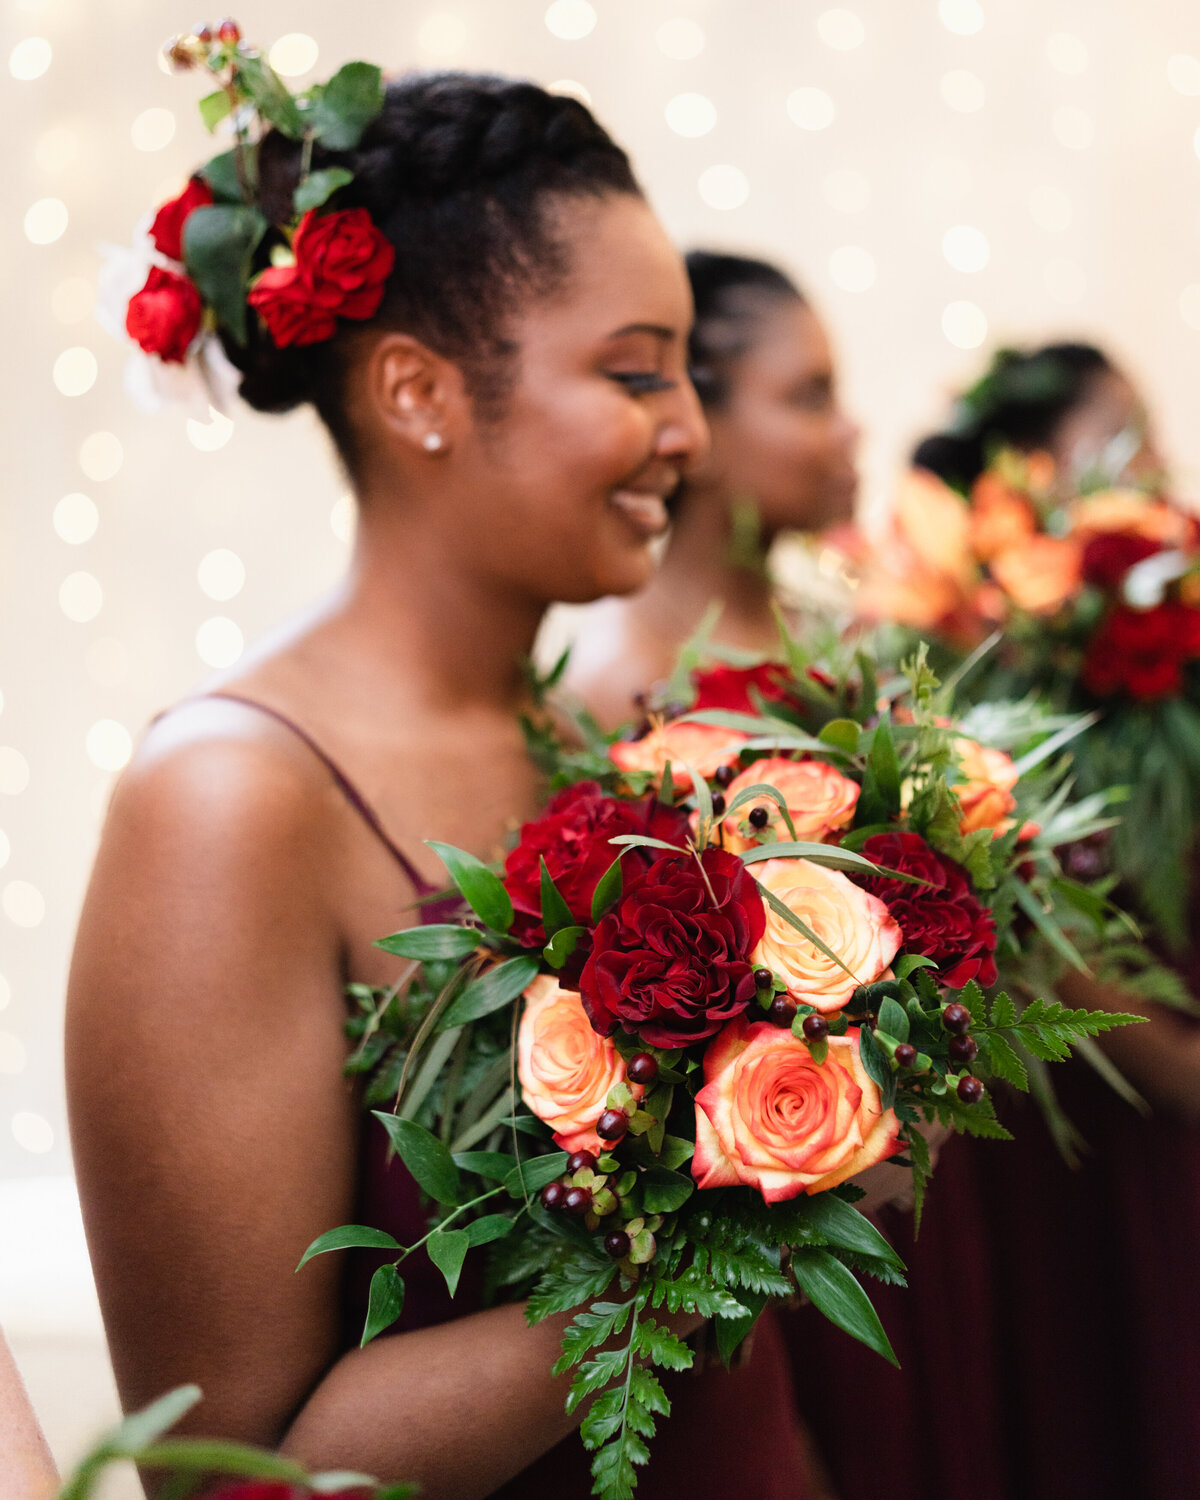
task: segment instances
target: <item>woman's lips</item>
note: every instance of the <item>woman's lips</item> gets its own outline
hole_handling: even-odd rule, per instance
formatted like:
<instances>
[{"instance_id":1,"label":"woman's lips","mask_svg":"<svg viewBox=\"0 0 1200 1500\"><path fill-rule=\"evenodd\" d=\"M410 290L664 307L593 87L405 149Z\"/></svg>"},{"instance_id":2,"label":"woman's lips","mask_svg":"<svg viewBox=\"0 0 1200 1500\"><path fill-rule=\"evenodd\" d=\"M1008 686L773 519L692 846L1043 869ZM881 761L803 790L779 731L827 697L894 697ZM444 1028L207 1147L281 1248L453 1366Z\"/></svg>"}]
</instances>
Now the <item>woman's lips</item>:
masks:
<instances>
[{"instance_id":1,"label":"woman's lips","mask_svg":"<svg viewBox=\"0 0 1200 1500\"><path fill-rule=\"evenodd\" d=\"M611 492L609 498L610 503L631 525L637 532L648 540L661 535L668 529L669 517L664 497L656 492L637 491L630 489L619 489Z\"/></svg>"}]
</instances>

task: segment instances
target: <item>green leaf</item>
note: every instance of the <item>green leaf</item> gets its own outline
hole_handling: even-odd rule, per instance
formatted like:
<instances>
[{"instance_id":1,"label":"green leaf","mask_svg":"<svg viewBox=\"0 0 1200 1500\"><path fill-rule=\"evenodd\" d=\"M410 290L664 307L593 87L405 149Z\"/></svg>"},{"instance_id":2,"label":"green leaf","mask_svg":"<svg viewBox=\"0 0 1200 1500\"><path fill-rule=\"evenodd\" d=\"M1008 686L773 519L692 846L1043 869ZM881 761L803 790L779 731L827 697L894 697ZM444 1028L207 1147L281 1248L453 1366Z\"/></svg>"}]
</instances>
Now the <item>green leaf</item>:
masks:
<instances>
[{"instance_id":1,"label":"green leaf","mask_svg":"<svg viewBox=\"0 0 1200 1500\"><path fill-rule=\"evenodd\" d=\"M621 866L622 855L618 854L596 885L591 902L591 919L593 924L598 922L603 914L621 898L623 887L623 876Z\"/></svg>"},{"instance_id":2,"label":"green leaf","mask_svg":"<svg viewBox=\"0 0 1200 1500\"><path fill-rule=\"evenodd\" d=\"M656 838L644 835L619 835L610 839L609 844L622 846L654 848L676 855L686 852L681 847Z\"/></svg>"},{"instance_id":3,"label":"green leaf","mask_svg":"<svg viewBox=\"0 0 1200 1500\"><path fill-rule=\"evenodd\" d=\"M132 1456L172 1427L203 1398L200 1387L190 1384L178 1387L158 1398L148 1406L126 1418L107 1441L105 1445L123 1456Z\"/></svg>"},{"instance_id":4,"label":"green leaf","mask_svg":"<svg viewBox=\"0 0 1200 1500\"><path fill-rule=\"evenodd\" d=\"M901 806L901 780L898 759L890 723L887 718L882 718L876 729L872 743L870 762L879 794L890 814L899 813Z\"/></svg>"},{"instance_id":5,"label":"green leaf","mask_svg":"<svg viewBox=\"0 0 1200 1500\"><path fill-rule=\"evenodd\" d=\"M403 1248L393 1236L379 1229L355 1224L340 1226L321 1235L306 1249L297 1266L297 1272L315 1256L332 1251L349 1248L369 1248L399 1250Z\"/></svg>"},{"instance_id":6,"label":"green leaf","mask_svg":"<svg viewBox=\"0 0 1200 1500\"><path fill-rule=\"evenodd\" d=\"M860 726L856 721L846 718L832 719L822 727L818 736L821 741L852 755L856 754L859 748Z\"/></svg>"},{"instance_id":7,"label":"green leaf","mask_svg":"<svg viewBox=\"0 0 1200 1500\"><path fill-rule=\"evenodd\" d=\"M352 181L354 174L345 168L333 167L310 172L297 186L293 195L293 206L296 213L301 215L324 205L335 192Z\"/></svg>"},{"instance_id":8,"label":"green leaf","mask_svg":"<svg viewBox=\"0 0 1200 1500\"><path fill-rule=\"evenodd\" d=\"M727 819L742 808L752 802L770 801L775 804L792 840L796 840L796 830L784 797L773 785L766 783L755 783L743 789L726 810L723 818ZM813 848L818 846L808 845Z\"/></svg>"},{"instance_id":9,"label":"green leaf","mask_svg":"<svg viewBox=\"0 0 1200 1500\"><path fill-rule=\"evenodd\" d=\"M454 1154L452 1158L456 1166L463 1171L475 1174L501 1183L517 1163L511 1154L499 1152L487 1152L463 1151Z\"/></svg>"},{"instance_id":10,"label":"green leaf","mask_svg":"<svg viewBox=\"0 0 1200 1500\"><path fill-rule=\"evenodd\" d=\"M426 844L438 854L460 892L484 923L497 932L507 933L512 925L514 914L511 900L501 879L483 862L474 856L451 845L428 839Z\"/></svg>"},{"instance_id":11,"label":"green leaf","mask_svg":"<svg viewBox=\"0 0 1200 1500\"><path fill-rule=\"evenodd\" d=\"M562 1175L566 1168L569 1153L556 1151L518 1164L505 1178L504 1187L514 1198L538 1192L549 1182Z\"/></svg>"},{"instance_id":12,"label":"green leaf","mask_svg":"<svg viewBox=\"0 0 1200 1500\"><path fill-rule=\"evenodd\" d=\"M562 968L576 948L587 929L577 924L560 928L542 950L545 961L556 970Z\"/></svg>"},{"instance_id":13,"label":"green leaf","mask_svg":"<svg viewBox=\"0 0 1200 1500\"><path fill-rule=\"evenodd\" d=\"M231 149L212 158L200 169L199 174L208 184L218 204L237 205L244 203L244 196L237 169L237 150ZM243 166L252 185L257 180L257 146L245 145L241 149Z\"/></svg>"},{"instance_id":14,"label":"green leaf","mask_svg":"<svg viewBox=\"0 0 1200 1500\"><path fill-rule=\"evenodd\" d=\"M681 1166L693 1157L695 1148L693 1142L685 1138L668 1135L664 1138L661 1148L657 1154L658 1165L673 1170Z\"/></svg>"},{"instance_id":15,"label":"green leaf","mask_svg":"<svg viewBox=\"0 0 1200 1500\"><path fill-rule=\"evenodd\" d=\"M904 954L894 962L892 967L897 981L904 981L919 968L928 968L936 970L938 966L933 960L925 956L916 954Z\"/></svg>"},{"instance_id":16,"label":"green leaf","mask_svg":"<svg viewBox=\"0 0 1200 1500\"><path fill-rule=\"evenodd\" d=\"M464 1260L471 1243L471 1236L466 1230L448 1229L437 1231L429 1237L426 1246L430 1259L443 1274L451 1298L455 1295Z\"/></svg>"},{"instance_id":17,"label":"green leaf","mask_svg":"<svg viewBox=\"0 0 1200 1500\"><path fill-rule=\"evenodd\" d=\"M564 1330L562 1342L563 1352L553 1367L553 1373L558 1376L580 1361L586 1353L622 1331L628 1321L633 1305L632 1301L620 1302L596 1302L589 1308L576 1314ZM620 1362L624 1357L624 1350L606 1350L601 1357L615 1354Z\"/></svg>"},{"instance_id":18,"label":"green leaf","mask_svg":"<svg viewBox=\"0 0 1200 1500\"><path fill-rule=\"evenodd\" d=\"M188 215L184 225L183 246L186 268L204 300L211 305L217 318L240 345L246 341L247 293L254 254L268 226L266 218L257 209L248 206L213 205L197 208Z\"/></svg>"},{"instance_id":19,"label":"green leaf","mask_svg":"<svg viewBox=\"0 0 1200 1500\"><path fill-rule=\"evenodd\" d=\"M876 875L881 873L880 868L864 856L853 851L822 843L798 841L782 841L753 847L741 855L743 862L749 864L776 858L801 858L817 864L837 869L853 871L857 873Z\"/></svg>"},{"instance_id":20,"label":"green leaf","mask_svg":"<svg viewBox=\"0 0 1200 1500\"><path fill-rule=\"evenodd\" d=\"M868 1075L880 1088L883 1108L890 1108L894 1102L896 1089L896 1076L893 1072L888 1059L876 1040L870 1027L862 1026L859 1032L859 1054Z\"/></svg>"},{"instance_id":21,"label":"green leaf","mask_svg":"<svg viewBox=\"0 0 1200 1500\"><path fill-rule=\"evenodd\" d=\"M768 1301L767 1296L742 1290L739 1294L739 1299L744 1305L746 1310L737 1316L729 1317L720 1316L715 1319L718 1353L725 1366L729 1368L734 1355L753 1327Z\"/></svg>"},{"instance_id":22,"label":"green leaf","mask_svg":"<svg viewBox=\"0 0 1200 1500\"><path fill-rule=\"evenodd\" d=\"M515 1220L508 1215L492 1214L472 1221L467 1225L465 1230L472 1248L488 1244L507 1235L514 1226Z\"/></svg>"},{"instance_id":23,"label":"green leaf","mask_svg":"<svg viewBox=\"0 0 1200 1500\"><path fill-rule=\"evenodd\" d=\"M586 1252L574 1256L542 1276L526 1304L526 1321L532 1325L555 1313L566 1311L601 1297L611 1284L617 1273L616 1265L609 1259L599 1260L589 1246Z\"/></svg>"},{"instance_id":24,"label":"green leaf","mask_svg":"<svg viewBox=\"0 0 1200 1500\"><path fill-rule=\"evenodd\" d=\"M308 1484L315 1494L338 1495L349 1489L368 1488L373 1500L387 1500L393 1487L389 1486L386 1490L377 1488L373 1477L347 1470L323 1472L309 1477ZM400 1492L399 1496L391 1495L391 1500L405 1500L416 1493L415 1486L403 1485L396 1487Z\"/></svg>"},{"instance_id":25,"label":"green leaf","mask_svg":"<svg viewBox=\"0 0 1200 1500\"><path fill-rule=\"evenodd\" d=\"M910 1026L908 1014L900 1004L889 995L883 1000L878 1013L878 1025L880 1030L897 1042L907 1042L909 1035Z\"/></svg>"},{"instance_id":26,"label":"green leaf","mask_svg":"<svg viewBox=\"0 0 1200 1500\"><path fill-rule=\"evenodd\" d=\"M559 891L550 873L544 857L540 857L540 889L542 922L549 939L561 929L577 925L576 920L567 903Z\"/></svg>"},{"instance_id":27,"label":"green leaf","mask_svg":"<svg viewBox=\"0 0 1200 1500\"><path fill-rule=\"evenodd\" d=\"M904 1263L893 1247L866 1217L851 1205L833 1193L823 1192L804 1199L802 1209L806 1218L832 1246L872 1259L883 1261L901 1273L905 1270Z\"/></svg>"},{"instance_id":28,"label":"green leaf","mask_svg":"<svg viewBox=\"0 0 1200 1500\"><path fill-rule=\"evenodd\" d=\"M694 1181L689 1177L661 1166L655 1166L640 1175L644 1209L650 1214L674 1212L683 1206L695 1189Z\"/></svg>"},{"instance_id":29,"label":"green leaf","mask_svg":"<svg viewBox=\"0 0 1200 1500\"><path fill-rule=\"evenodd\" d=\"M299 140L304 133L304 121L295 100L286 86L263 57L251 57L239 52L237 59L237 80L246 93L250 96L259 114L289 139Z\"/></svg>"},{"instance_id":30,"label":"green leaf","mask_svg":"<svg viewBox=\"0 0 1200 1500\"><path fill-rule=\"evenodd\" d=\"M637 1351L658 1366L671 1370L683 1370L691 1368L693 1361L693 1351L667 1328L649 1319L638 1324L635 1343Z\"/></svg>"},{"instance_id":31,"label":"green leaf","mask_svg":"<svg viewBox=\"0 0 1200 1500\"><path fill-rule=\"evenodd\" d=\"M374 1110L374 1116L382 1122L397 1153L410 1173L427 1196L444 1205L456 1207L460 1200L461 1184L458 1170L447 1147L427 1130L412 1120L400 1119L393 1114Z\"/></svg>"},{"instance_id":32,"label":"green leaf","mask_svg":"<svg viewBox=\"0 0 1200 1500\"><path fill-rule=\"evenodd\" d=\"M399 1317L403 1309L405 1287L404 1282L395 1266L389 1263L378 1268L374 1274L370 1285L368 1311L360 1344L361 1348L393 1324Z\"/></svg>"},{"instance_id":33,"label":"green leaf","mask_svg":"<svg viewBox=\"0 0 1200 1500\"><path fill-rule=\"evenodd\" d=\"M198 106L203 124L210 133L214 131L217 125L230 114L232 105L229 94L224 89L219 89L201 99Z\"/></svg>"},{"instance_id":34,"label":"green leaf","mask_svg":"<svg viewBox=\"0 0 1200 1500\"><path fill-rule=\"evenodd\" d=\"M167 1468L174 1473L235 1475L240 1477L270 1479L301 1484L307 1479L304 1468L294 1460L243 1443L199 1438L169 1438L143 1448L136 1459L141 1466L154 1469Z\"/></svg>"},{"instance_id":35,"label":"green leaf","mask_svg":"<svg viewBox=\"0 0 1200 1500\"><path fill-rule=\"evenodd\" d=\"M456 960L464 958L478 947L482 936L477 929L451 924L431 924L408 928L376 941L373 946L391 954L419 961Z\"/></svg>"},{"instance_id":36,"label":"green leaf","mask_svg":"<svg viewBox=\"0 0 1200 1500\"><path fill-rule=\"evenodd\" d=\"M444 1030L477 1020L500 1009L511 1002L526 989L540 971L536 957L520 956L493 967L467 985L446 1009L438 1024Z\"/></svg>"},{"instance_id":37,"label":"green leaf","mask_svg":"<svg viewBox=\"0 0 1200 1500\"><path fill-rule=\"evenodd\" d=\"M326 84L310 114L309 122L316 137L327 149L335 151L351 150L358 146L364 131L382 109L384 94L380 67L356 60L343 65Z\"/></svg>"},{"instance_id":38,"label":"green leaf","mask_svg":"<svg viewBox=\"0 0 1200 1500\"><path fill-rule=\"evenodd\" d=\"M847 1267L827 1251L815 1248L801 1248L794 1252L792 1266L798 1284L819 1311L833 1323L899 1368L898 1362L882 1325L865 1291Z\"/></svg>"}]
</instances>

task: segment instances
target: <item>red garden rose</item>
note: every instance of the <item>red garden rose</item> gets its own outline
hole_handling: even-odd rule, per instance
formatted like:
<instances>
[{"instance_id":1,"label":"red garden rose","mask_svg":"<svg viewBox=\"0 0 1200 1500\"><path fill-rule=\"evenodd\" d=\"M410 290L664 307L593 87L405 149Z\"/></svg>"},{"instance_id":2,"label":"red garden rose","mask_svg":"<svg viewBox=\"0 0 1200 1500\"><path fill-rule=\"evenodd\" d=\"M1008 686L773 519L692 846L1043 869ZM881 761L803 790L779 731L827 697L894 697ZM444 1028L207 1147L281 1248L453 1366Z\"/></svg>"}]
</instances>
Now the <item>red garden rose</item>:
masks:
<instances>
[{"instance_id":1,"label":"red garden rose","mask_svg":"<svg viewBox=\"0 0 1200 1500\"><path fill-rule=\"evenodd\" d=\"M764 906L755 878L737 856L709 847L701 856L703 871L694 854L663 855L597 925L592 952L580 980L581 999L595 1030L608 1036L619 1024L651 1046L674 1048L714 1035L726 1022L743 1013L756 992L749 955L765 929Z\"/></svg>"},{"instance_id":2,"label":"red garden rose","mask_svg":"<svg viewBox=\"0 0 1200 1500\"><path fill-rule=\"evenodd\" d=\"M212 205L213 195L207 183L198 177L192 177L181 194L160 206L150 227L150 236L156 248L160 253L177 262L183 261L183 236L185 221L195 209Z\"/></svg>"},{"instance_id":3,"label":"red garden rose","mask_svg":"<svg viewBox=\"0 0 1200 1500\"><path fill-rule=\"evenodd\" d=\"M1148 610L1136 610L1119 604L1111 610L1091 640L1082 670L1083 685L1093 694L1104 697L1124 692L1137 699L1152 700L1179 694L1183 685L1183 664L1200 656L1200 611L1174 600Z\"/></svg>"},{"instance_id":4,"label":"red garden rose","mask_svg":"<svg viewBox=\"0 0 1200 1500\"><path fill-rule=\"evenodd\" d=\"M1087 583L1111 592L1116 591L1131 568L1148 557L1162 550L1160 543L1152 539L1126 532L1103 532L1093 536L1085 543L1082 565L1083 577Z\"/></svg>"},{"instance_id":5,"label":"red garden rose","mask_svg":"<svg viewBox=\"0 0 1200 1500\"><path fill-rule=\"evenodd\" d=\"M337 317L364 320L374 315L382 299L385 284L394 266L394 246L377 228L364 208L320 214L312 210L303 216L293 238L294 265L270 268L257 278L247 301L260 315L277 347L302 346L325 340L335 333Z\"/></svg>"},{"instance_id":6,"label":"red garden rose","mask_svg":"<svg viewBox=\"0 0 1200 1500\"><path fill-rule=\"evenodd\" d=\"M610 839L624 834L640 834L683 846L689 834L688 815L651 797L633 801L621 801L604 792L596 781L583 781L556 793L542 816L522 826L519 842L505 860L505 883L516 913L512 933L517 940L529 947L547 941L541 917L541 858L573 915L581 925L591 926L591 904L596 885L621 850ZM654 850L632 848L622 862L623 888L627 893L657 856Z\"/></svg>"},{"instance_id":7,"label":"red garden rose","mask_svg":"<svg viewBox=\"0 0 1200 1500\"><path fill-rule=\"evenodd\" d=\"M791 696L788 691L789 671L782 663L768 662L753 667L739 668L723 663L693 673L692 678L697 695L692 711L715 710L751 713L759 711L750 694L753 688L766 702L784 702Z\"/></svg>"},{"instance_id":8,"label":"red garden rose","mask_svg":"<svg viewBox=\"0 0 1200 1500\"><path fill-rule=\"evenodd\" d=\"M985 987L994 984L998 975L995 960L996 934L993 914L977 901L964 868L934 849L915 832L876 834L865 841L861 852L874 863L915 877L927 883L917 886L887 877L854 876L854 882L884 902L902 931L904 949L931 959L938 965L938 982L957 989L973 979Z\"/></svg>"},{"instance_id":9,"label":"red garden rose","mask_svg":"<svg viewBox=\"0 0 1200 1500\"><path fill-rule=\"evenodd\" d=\"M257 278L248 295L248 305L258 313L277 347L301 347L331 338L336 331L337 323L333 312L316 304L311 289L300 274L298 265L270 267Z\"/></svg>"},{"instance_id":10,"label":"red garden rose","mask_svg":"<svg viewBox=\"0 0 1200 1500\"><path fill-rule=\"evenodd\" d=\"M183 363L189 346L200 329L203 316L202 300L194 284L186 277L156 266L151 268L144 286L130 299L126 316L126 331L145 353L158 356L166 362Z\"/></svg>"}]
</instances>

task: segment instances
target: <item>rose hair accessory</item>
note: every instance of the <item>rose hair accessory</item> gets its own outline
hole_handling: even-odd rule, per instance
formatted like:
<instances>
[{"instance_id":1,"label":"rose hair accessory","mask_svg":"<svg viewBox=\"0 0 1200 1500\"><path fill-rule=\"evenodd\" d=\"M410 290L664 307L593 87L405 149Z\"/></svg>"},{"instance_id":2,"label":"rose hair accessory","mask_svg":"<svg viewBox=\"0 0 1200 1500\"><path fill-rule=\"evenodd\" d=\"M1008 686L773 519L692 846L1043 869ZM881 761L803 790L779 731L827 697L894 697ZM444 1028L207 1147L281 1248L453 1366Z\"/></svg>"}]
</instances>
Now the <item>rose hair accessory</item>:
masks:
<instances>
[{"instance_id":1,"label":"rose hair accessory","mask_svg":"<svg viewBox=\"0 0 1200 1500\"><path fill-rule=\"evenodd\" d=\"M394 249L363 207L331 207L331 200L354 179L345 165L312 168L314 147L340 153L353 150L383 105L381 69L365 62L349 62L324 84L311 84L293 96L258 49L244 43L237 23L226 20L169 40L163 52L174 71L206 70L219 86L200 101L201 117L210 132L228 134L231 144L194 173L182 192L142 220L131 248L106 247L98 308L102 323L136 347L126 382L140 404L153 408L174 397L223 410L229 405L239 377L222 348L222 338L244 347L253 315L277 348L307 346L333 337L340 320L366 320L377 311L394 264ZM274 223L265 212L259 195L258 151L268 128L300 144L300 172L286 220Z\"/></svg>"}]
</instances>

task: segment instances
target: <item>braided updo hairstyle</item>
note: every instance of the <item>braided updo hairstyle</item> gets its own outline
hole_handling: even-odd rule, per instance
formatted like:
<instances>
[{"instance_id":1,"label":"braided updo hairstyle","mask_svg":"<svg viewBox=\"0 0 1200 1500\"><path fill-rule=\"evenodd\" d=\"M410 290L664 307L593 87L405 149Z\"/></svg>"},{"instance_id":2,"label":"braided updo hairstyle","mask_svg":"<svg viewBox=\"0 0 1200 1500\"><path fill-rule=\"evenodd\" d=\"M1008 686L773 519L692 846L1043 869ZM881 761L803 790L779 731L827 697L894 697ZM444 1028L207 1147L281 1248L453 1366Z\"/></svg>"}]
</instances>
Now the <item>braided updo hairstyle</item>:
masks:
<instances>
[{"instance_id":1,"label":"braided updo hairstyle","mask_svg":"<svg viewBox=\"0 0 1200 1500\"><path fill-rule=\"evenodd\" d=\"M352 152L313 151L312 167L345 166L355 177L332 201L336 208L364 207L395 248L395 264L380 307L366 328L404 331L461 365L476 405L496 408L511 380L516 348L510 337L509 318L526 297L552 290L570 270L550 212L557 200L641 193L627 156L581 103L529 83L488 75L450 72L411 75L387 85L382 111ZM345 400L346 377L364 325L342 324L334 337L322 343L279 349L252 317L247 346L227 345L231 357L244 374L239 393L258 411L281 412L310 401L323 420L349 469L355 469L356 438ZM259 146L259 203L272 224L286 224L301 166L300 145L272 130Z\"/></svg>"},{"instance_id":2,"label":"braided updo hairstyle","mask_svg":"<svg viewBox=\"0 0 1200 1500\"><path fill-rule=\"evenodd\" d=\"M1029 350L1001 349L983 377L960 398L948 429L925 438L914 450L913 462L965 490L987 466L995 448L1006 446L1028 451L1051 446L1063 420L1088 401L1097 381L1114 369L1104 352L1089 344L1064 342Z\"/></svg>"},{"instance_id":3,"label":"braided updo hairstyle","mask_svg":"<svg viewBox=\"0 0 1200 1500\"><path fill-rule=\"evenodd\" d=\"M783 301L805 302L802 293L785 273L765 261L735 255L696 250L685 256L695 309L695 319L689 341L690 376L705 408L718 410L728 398L733 364L753 346L756 327L773 306Z\"/></svg>"}]
</instances>

